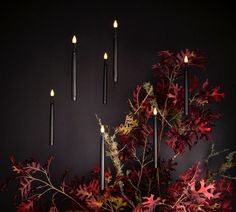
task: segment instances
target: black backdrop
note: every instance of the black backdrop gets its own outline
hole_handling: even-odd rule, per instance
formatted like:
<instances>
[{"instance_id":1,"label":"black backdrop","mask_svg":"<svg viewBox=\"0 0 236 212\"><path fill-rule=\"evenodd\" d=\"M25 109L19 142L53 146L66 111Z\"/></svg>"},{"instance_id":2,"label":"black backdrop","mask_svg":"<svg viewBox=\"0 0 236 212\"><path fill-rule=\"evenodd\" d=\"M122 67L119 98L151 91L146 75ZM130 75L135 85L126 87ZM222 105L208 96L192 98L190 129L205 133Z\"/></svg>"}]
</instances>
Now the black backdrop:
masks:
<instances>
[{"instance_id":1,"label":"black backdrop","mask_svg":"<svg viewBox=\"0 0 236 212\"><path fill-rule=\"evenodd\" d=\"M223 112L224 116L218 124L213 136L218 148L236 148L235 141L235 126L234 122L236 97L235 80L236 75L235 64L235 17L232 5L225 2L220 4L215 1L210 2L202 1L169 2L161 1L149 2L127 1L126 3L111 1L107 2L99 1L73 1L26 3L20 1L16 3L10 3L5 6L1 5L0 14L0 74L1 97L0 112L1 116L0 159L0 181L4 180L10 173L9 155L13 153L19 161L31 157L44 161L49 154L56 154L56 159L52 165L53 175L58 178L66 168L70 169L72 174L87 175L94 166L99 164L99 129L94 114L97 113L107 124L114 126L123 121L125 113L128 111L127 98L131 96L136 84L151 79L151 67L156 61L157 51L165 49L177 51L185 48L202 50L209 56L208 71L202 74L213 84L220 84L226 95L225 99L218 109ZM112 60L109 60L109 82L108 105L102 105L102 71L104 51L112 52L112 23L115 18L119 21L119 82L115 86L112 82ZM73 103L70 99L70 82L71 40L74 33L78 38L78 101ZM56 135L54 148L48 146L49 129L49 91L54 88L56 96ZM8 192L0 193L0 209L7 211L14 211L13 198L15 187L11 185ZM199 143L198 151L188 152L180 166L190 166L193 161L206 155L206 145Z\"/></svg>"}]
</instances>

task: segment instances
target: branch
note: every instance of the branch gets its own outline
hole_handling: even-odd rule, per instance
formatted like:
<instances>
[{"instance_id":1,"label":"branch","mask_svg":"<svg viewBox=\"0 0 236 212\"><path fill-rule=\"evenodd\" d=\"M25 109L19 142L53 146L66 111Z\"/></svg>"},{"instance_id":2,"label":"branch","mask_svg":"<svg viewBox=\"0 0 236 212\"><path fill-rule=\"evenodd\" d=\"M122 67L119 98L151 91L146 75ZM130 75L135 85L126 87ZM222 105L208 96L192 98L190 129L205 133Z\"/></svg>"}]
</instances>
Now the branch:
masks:
<instances>
[{"instance_id":1,"label":"branch","mask_svg":"<svg viewBox=\"0 0 236 212\"><path fill-rule=\"evenodd\" d=\"M143 99L141 103L137 109L133 114L135 114L140 110L142 106L145 102L148 97L153 90L150 88L147 94L144 99Z\"/></svg>"},{"instance_id":2,"label":"branch","mask_svg":"<svg viewBox=\"0 0 236 212\"><path fill-rule=\"evenodd\" d=\"M219 175L221 176L232 180L236 180L236 177L233 177L225 175Z\"/></svg>"}]
</instances>

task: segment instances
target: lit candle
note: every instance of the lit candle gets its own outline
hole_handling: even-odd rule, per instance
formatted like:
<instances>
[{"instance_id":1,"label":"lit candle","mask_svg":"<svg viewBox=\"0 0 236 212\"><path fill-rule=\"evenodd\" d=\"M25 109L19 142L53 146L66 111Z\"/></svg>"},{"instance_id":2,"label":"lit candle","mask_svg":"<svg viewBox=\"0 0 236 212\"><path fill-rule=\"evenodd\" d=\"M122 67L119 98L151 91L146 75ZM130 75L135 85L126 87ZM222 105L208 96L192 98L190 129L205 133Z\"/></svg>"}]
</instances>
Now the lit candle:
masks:
<instances>
[{"instance_id":1,"label":"lit candle","mask_svg":"<svg viewBox=\"0 0 236 212\"><path fill-rule=\"evenodd\" d=\"M114 82L117 82L118 80L118 43L117 32L118 24L116 20L115 20L113 24L114 31L113 44L113 78Z\"/></svg>"},{"instance_id":2,"label":"lit candle","mask_svg":"<svg viewBox=\"0 0 236 212\"><path fill-rule=\"evenodd\" d=\"M101 168L100 173L100 188L103 192L105 186L104 185L105 181L104 176L104 168L105 162L104 164L105 151L104 136L105 129L103 125L102 124L100 129L101 135L100 150L100 170Z\"/></svg>"},{"instance_id":3,"label":"lit candle","mask_svg":"<svg viewBox=\"0 0 236 212\"><path fill-rule=\"evenodd\" d=\"M76 101L77 97L77 74L76 65L77 67L76 60L77 60L76 57L77 52L76 51L76 46L77 40L75 34L72 39L73 48L72 57L72 65L71 82L71 95L72 101Z\"/></svg>"},{"instance_id":4,"label":"lit candle","mask_svg":"<svg viewBox=\"0 0 236 212\"><path fill-rule=\"evenodd\" d=\"M185 116L188 116L189 112L188 94L189 87L188 82L188 58L186 55L184 58L185 67L184 72L184 82L185 80L184 85L184 110Z\"/></svg>"},{"instance_id":5,"label":"lit candle","mask_svg":"<svg viewBox=\"0 0 236 212\"><path fill-rule=\"evenodd\" d=\"M108 79L108 74L107 61L108 57L107 53L104 53L104 59L103 74L103 104L107 104L107 95Z\"/></svg>"},{"instance_id":6,"label":"lit candle","mask_svg":"<svg viewBox=\"0 0 236 212\"><path fill-rule=\"evenodd\" d=\"M158 135L157 116L157 110L155 107L153 111L154 118L153 129L154 127L153 131L154 129L153 136L153 142L154 144L153 143L154 149L154 168L158 168L158 137L157 133Z\"/></svg>"},{"instance_id":7,"label":"lit candle","mask_svg":"<svg viewBox=\"0 0 236 212\"><path fill-rule=\"evenodd\" d=\"M50 146L53 146L54 144L54 119L55 113L54 102L54 98L55 94L53 88L50 93L50 120L49 120L50 122L49 127L50 133L49 142Z\"/></svg>"}]
</instances>

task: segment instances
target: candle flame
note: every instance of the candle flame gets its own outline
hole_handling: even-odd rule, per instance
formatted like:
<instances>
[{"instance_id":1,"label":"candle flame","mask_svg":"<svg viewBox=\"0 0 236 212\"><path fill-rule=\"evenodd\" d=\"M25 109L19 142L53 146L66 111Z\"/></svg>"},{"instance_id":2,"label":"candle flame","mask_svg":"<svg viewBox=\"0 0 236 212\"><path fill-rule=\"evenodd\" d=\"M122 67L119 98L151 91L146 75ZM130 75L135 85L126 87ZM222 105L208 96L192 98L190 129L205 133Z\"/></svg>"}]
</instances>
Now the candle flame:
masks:
<instances>
[{"instance_id":1,"label":"candle flame","mask_svg":"<svg viewBox=\"0 0 236 212\"><path fill-rule=\"evenodd\" d=\"M52 97L56 96L55 95L53 88L50 92L50 96Z\"/></svg>"},{"instance_id":2,"label":"candle flame","mask_svg":"<svg viewBox=\"0 0 236 212\"><path fill-rule=\"evenodd\" d=\"M103 125L101 125L100 132L103 133L105 132L105 129Z\"/></svg>"},{"instance_id":3,"label":"candle flame","mask_svg":"<svg viewBox=\"0 0 236 212\"><path fill-rule=\"evenodd\" d=\"M158 108L154 107L153 112L154 115L157 115L157 109Z\"/></svg>"},{"instance_id":4,"label":"candle flame","mask_svg":"<svg viewBox=\"0 0 236 212\"><path fill-rule=\"evenodd\" d=\"M104 55L104 59L107 60L108 59L108 55L105 51Z\"/></svg>"},{"instance_id":5,"label":"candle flame","mask_svg":"<svg viewBox=\"0 0 236 212\"><path fill-rule=\"evenodd\" d=\"M72 39L72 43L75 44L77 43L77 40L75 34Z\"/></svg>"},{"instance_id":6,"label":"candle flame","mask_svg":"<svg viewBox=\"0 0 236 212\"><path fill-rule=\"evenodd\" d=\"M118 28L118 24L116 20L115 20L113 24L114 29L115 28Z\"/></svg>"},{"instance_id":7,"label":"candle flame","mask_svg":"<svg viewBox=\"0 0 236 212\"><path fill-rule=\"evenodd\" d=\"M184 58L184 63L188 63L188 57L186 55Z\"/></svg>"}]
</instances>

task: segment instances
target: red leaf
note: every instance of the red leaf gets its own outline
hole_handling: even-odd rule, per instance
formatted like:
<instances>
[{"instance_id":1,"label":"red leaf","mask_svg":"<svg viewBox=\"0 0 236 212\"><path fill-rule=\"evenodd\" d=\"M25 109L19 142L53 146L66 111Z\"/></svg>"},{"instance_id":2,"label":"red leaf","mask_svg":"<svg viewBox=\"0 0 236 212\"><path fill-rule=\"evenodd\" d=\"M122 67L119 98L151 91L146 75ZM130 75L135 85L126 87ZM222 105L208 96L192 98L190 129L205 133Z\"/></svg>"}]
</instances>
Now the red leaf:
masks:
<instances>
[{"instance_id":1,"label":"red leaf","mask_svg":"<svg viewBox=\"0 0 236 212\"><path fill-rule=\"evenodd\" d=\"M17 212L30 212L34 211L33 201L32 200L28 200L25 202L21 202L17 207Z\"/></svg>"},{"instance_id":2,"label":"red leaf","mask_svg":"<svg viewBox=\"0 0 236 212\"><path fill-rule=\"evenodd\" d=\"M24 167L24 170L27 172L37 173L36 172L41 170L40 164L38 162L34 161L33 161L29 163Z\"/></svg>"},{"instance_id":3,"label":"red leaf","mask_svg":"<svg viewBox=\"0 0 236 212\"><path fill-rule=\"evenodd\" d=\"M213 192L215 190L215 186L214 185L210 183L210 184L205 186L205 181L202 179L200 182L201 187L200 188L197 192L200 193L204 194L205 197L209 199L213 198L214 197Z\"/></svg>"},{"instance_id":4,"label":"red leaf","mask_svg":"<svg viewBox=\"0 0 236 212\"><path fill-rule=\"evenodd\" d=\"M183 180L186 185L189 181L194 180L199 177L200 174L202 170L199 167L200 162L196 163L198 164L195 164L190 168L183 173L185 174L180 174L179 178Z\"/></svg>"},{"instance_id":5,"label":"red leaf","mask_svg":"<svg viewBox=\"0 0 236 212\"><path fill-rule=\"evenodd\" d=\"M49 170L52 160L56 159L55 158L55 156L49 156L44 166L48 174L49 174Z\"/></svg>"},{"instance_id":6,"label":"red leaf","mask_svg":"<svg viewBox=\"0 0 236 212\"><path fill-rule=\"evenodd\" d=\"M150 197L144 197L142 198L146 200L146 201L142 203L145 208L147 207L148 208L151 210L151 209L155 209L156 204L160 201L160 197L159 197L154 200L154 196L152 193Z\"/></svg>"},{"instance_id":7,"label":"red leaf","mask_svg":"<svg viewBox=\"0 0 236 212\"><path fill-rule=\"evenodd\" d=\"M173 103L175 106L178 100L179 95L182 88L178 84L174 84L174 82L171 86L171 92L168 94L166 95L170 98L173 99Z\"/></svg>"},{"instance_id":8,"label":"red leaf","mask_svg":"<svg viewBox=\"0 0 236 212\"><path fill-rule=\"evenodd\" d=\"M216 102L220 102L224 97L225 96L224 93L220 93L219 90L220 90L220 86L213 88L213 90L211 94L209 96L213 97L214 98Z\"/></svg>"},{"instance_id":9,"label":"red leaf","mask_svg":"<svg viewBox=\"0 0 236 212\"><path fill-rule=\"evenodd\" d=\"M133 92L133 100L134 102L136 107L138 108L140 103L139 102L139 96L142 86L138 85L137 85L135 90Z\"/></svg>"},{"instance_id":10,"label":"red leaf","mask_svg":"<svg viewBox=\"0 0 236 212\"><path fill-rule=\"evenodd\" d=\"M20 186L19 190L21 193L21 195L22 199L26 199L31 188L31 182L33 181L26 178L22 178L20 181Z\"/></svg>"},{"instance_id":11,"label":"red leaf","mask_svg":"<svg viewBox=\"0 0 236 212\"><path fill-rule=\"evenodd\" d=\"M88 191L93 193L94 194L98 194L99 192L99 182L96 178L95 180L92 180L87 187L87 189Z\"/></svg>"},{"instance_id":12,"label":"red leaf","mask_svg":"<svg viewBox=\"0 0 236 212\"><path fill-rule=\"evenodd\" d=\"M86 185L80 185L79 188L76 189L76 197L77 195L80 199L81 200L85 200L83 199L90 198L92 195L92 193L88 191Z\"/></svg>"},{"instance_id":13,"label":"red leaf","mask_svg":"<svg viewBox=\"0 0 236 212\"><path fill-rule=\"evenodd\" d=\"M206 134L211 132L213 130L209 127L206 127L208 123L206 122L202 122L198 127L199 131L200 129L201 134Z\"/></svg>"},{"instance_id":14,"label":"red leaf","mask_svg":"<svg viewBox=\"0 0 236 212\"><path fill-rule=\"evenodd\" d=\"M101 202L103 201L97 200L92 196L91 198L86 199L86 202L89 208L90 206L91 209L95 209L95 211L101 211L99 209L101 208L103 203Z\"/></svg>"}]
</instances>

